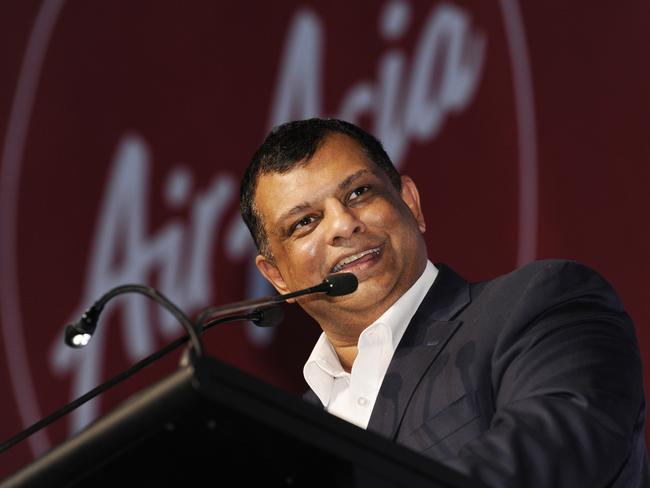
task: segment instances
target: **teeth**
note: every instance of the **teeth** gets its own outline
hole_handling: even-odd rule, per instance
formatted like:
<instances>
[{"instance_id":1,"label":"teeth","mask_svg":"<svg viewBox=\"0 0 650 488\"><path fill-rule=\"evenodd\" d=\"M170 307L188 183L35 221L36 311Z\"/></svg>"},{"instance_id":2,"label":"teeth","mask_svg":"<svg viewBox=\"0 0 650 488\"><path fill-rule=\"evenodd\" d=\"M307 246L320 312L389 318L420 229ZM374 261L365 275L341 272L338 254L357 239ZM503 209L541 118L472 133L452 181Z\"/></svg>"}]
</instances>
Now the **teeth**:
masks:
<instances>
[{"instance_id":1,"label":"teeth","mask_svg":"<svg viewBox=\"0 0 650 488\"><path fill-rule=\"evenodd\" d=\"M376 248L368 250L347 257L339 262L331 271L335 273L339 271L346 265L367 255L372 253L379 254L381 248Z\"/></svg>"}]
</instances>

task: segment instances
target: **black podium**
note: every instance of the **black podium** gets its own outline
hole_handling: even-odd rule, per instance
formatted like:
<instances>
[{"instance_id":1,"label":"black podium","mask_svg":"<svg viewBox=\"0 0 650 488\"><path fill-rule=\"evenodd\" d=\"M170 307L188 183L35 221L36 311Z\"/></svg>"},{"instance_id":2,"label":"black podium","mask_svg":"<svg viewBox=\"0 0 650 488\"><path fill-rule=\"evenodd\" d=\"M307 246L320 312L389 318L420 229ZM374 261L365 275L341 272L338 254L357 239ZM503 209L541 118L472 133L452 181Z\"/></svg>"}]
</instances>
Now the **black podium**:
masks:
<instances>
[{"instance_id":1,"label":"black podium","mask_svg":"<svg viewBox=\"0 0 650 488\"><path fill-rule=\"evenodd\" d=\"M262 487L426 487L473 487L477 486L450 469L375 434L356 427L292 395L213 358L204 357L190 365L181 367L159 382L136 394L111 412L4 481L0 487L75 486L249 486Z\"/></svg>"}]
</instances>

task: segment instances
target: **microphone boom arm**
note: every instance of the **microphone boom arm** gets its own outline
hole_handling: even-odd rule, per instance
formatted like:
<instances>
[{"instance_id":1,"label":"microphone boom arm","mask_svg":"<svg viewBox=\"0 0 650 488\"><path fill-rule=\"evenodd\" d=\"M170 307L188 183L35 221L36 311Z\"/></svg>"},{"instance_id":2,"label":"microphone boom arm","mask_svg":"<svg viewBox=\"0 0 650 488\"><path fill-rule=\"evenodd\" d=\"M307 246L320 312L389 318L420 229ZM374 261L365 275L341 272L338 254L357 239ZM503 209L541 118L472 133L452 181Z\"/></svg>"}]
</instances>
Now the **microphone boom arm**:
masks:
<instances>
[{"instance_id":1,"label":"microphone boom arm","mask_svg":"<svg viewBox=\"0 0 650 488\"><path fill-rule=\"evenodd\" d=\"M210 314L212 320L228 314L241 312L256 307L278 304L297 297L310 294L323 292L330 296L337 296L349 294L356 290L358 283L356 276L351 273L340 273L328 275L320 284L304 289L288 293L254 299L245 300L218 307L213 307L206 309L202 312L198 321L199 327Z\"/></svg>"}]
</instances>

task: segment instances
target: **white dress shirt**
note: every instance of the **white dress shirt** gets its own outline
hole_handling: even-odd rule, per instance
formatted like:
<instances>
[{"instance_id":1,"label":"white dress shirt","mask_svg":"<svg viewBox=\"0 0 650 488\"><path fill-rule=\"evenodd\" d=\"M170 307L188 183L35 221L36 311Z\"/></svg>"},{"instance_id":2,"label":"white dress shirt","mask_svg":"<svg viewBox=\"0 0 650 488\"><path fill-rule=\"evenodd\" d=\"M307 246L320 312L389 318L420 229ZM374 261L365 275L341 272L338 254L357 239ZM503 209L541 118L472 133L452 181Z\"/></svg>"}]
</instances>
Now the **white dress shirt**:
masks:
<instances>
[{"instance_id":1,"label":"white dress shirt","mask_svg":"<svg viewBox=\"0 0 650 488\"><path fill-rule=\"evenodd\" d=\"M367 425L386 371L394 353L410 321L438 274L437 268L429 260L423 273L407 292L403 295L381 316L360 334L358 342L358 353L350 373L344 370L333 347L324 333L321 334L303 369L303 375L308 385L318 397L328 412L359 426L365 429Z\"/></svg>"}]
</instances>

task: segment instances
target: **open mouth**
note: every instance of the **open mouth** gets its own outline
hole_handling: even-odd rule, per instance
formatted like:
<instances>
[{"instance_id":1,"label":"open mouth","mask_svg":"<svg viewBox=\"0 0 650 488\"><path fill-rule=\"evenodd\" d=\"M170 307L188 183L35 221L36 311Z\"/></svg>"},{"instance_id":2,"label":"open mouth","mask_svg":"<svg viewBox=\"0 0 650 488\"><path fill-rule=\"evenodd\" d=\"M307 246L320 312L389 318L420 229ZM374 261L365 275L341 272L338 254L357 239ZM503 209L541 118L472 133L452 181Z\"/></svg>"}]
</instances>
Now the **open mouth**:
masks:
<instances>
[{"instance_id":1,"label":"open mouth","mask_svg":"<svg viewBox=\"0 0 650 488\"><path fill-rule=\"evenodd\" d=\"M340 261L332 268L331 272L334 273L346 270L345 269L370 260L379 255L381 251L381 247L370 249L348 256Z\"/></svg>"}]
</instances>

